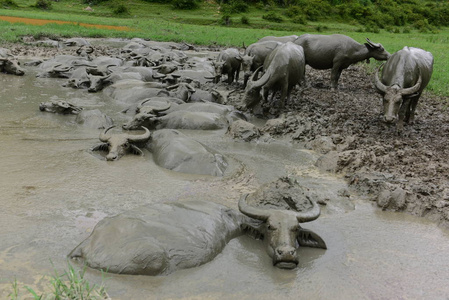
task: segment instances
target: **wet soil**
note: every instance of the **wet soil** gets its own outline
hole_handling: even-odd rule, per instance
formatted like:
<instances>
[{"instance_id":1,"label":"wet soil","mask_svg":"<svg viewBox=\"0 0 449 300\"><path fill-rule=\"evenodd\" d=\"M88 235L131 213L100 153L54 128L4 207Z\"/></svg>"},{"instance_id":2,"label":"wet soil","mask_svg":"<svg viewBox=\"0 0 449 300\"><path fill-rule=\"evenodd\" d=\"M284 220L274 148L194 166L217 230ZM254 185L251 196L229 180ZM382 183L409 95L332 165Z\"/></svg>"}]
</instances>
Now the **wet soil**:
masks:
<instances>
[{"instance_id":1,"label":"wet soil","mask_svg":"<svg viewBox=\"0 0 449 300\"><path fill-rule=\"evenodd\" d=\"M271 139L283 139L323 154L316 165L323 170L344 175L351 187L371 201L376 201L378 206L385 210L404 211L416 216L424 216L447 228L449 223L449 97L440 97L425 91L419 101L414 124L406 125L401 136L397 133L395 125L388 125L381 121L382 106L381 97L376 91L372 83L372 76L365 64L357 64L343 71L339 83L339 90L330 90L330 70L314 70L307 66L306 77L307 83L304 88L296 88L284 111L276 110L276 104L263 103L264 108L258 110L258 117L268 120L265 124L257 127L257 133L244 140L261 140L265 142ZM10 49L15 56L28 58L51 57L57 54L72 54L73 49L60 49L19 44L11 44L3 46ZM236 91L229 96L228 103L249 113L243 104L244 89L240 83L229 86L222 82L218 88ZM105 55L116 54L116 49L96 43L96 55ZM206 47L197 46L196 49L220 50L216 46Z\"/></svg>"}]
</instances>

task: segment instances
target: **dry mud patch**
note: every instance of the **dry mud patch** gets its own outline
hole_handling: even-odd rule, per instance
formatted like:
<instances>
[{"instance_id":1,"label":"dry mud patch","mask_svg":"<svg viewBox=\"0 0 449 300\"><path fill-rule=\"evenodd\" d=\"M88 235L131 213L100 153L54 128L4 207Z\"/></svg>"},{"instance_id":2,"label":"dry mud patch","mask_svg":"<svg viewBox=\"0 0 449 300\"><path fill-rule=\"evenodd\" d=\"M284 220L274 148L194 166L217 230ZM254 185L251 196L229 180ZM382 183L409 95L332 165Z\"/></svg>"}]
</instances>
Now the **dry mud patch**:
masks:
<instances>
[{"instance_id":1,"label":"dry mud patch","mask_svg":"<svg viewBox=\"0 0 449 300\"><path fill-rule=\"evenodd\" d=\"M315 150L323 155L316 164L320 169L345 175L350 187L370 201L376 201L378 206L386 210L404 211L417 216L424 216L445 227L449 227L449 147L448 142L449 132L448 97L440 97L424 91L417 108L415 124L405 126L403 134L398 135L394 126L389 126L381 121L381 97L375 90L372 82L372 75L362 63L344 70L339 82L339 89L334 91L330 89L330 70L319 71L307 67L306 76L307 84L305 88L296 89L284 112L273 110L272 105L266 103L263 118L269 119L264 126L258 126L254 135L246 135L245 140L266 142L272 139L282 139L306 148ZM59 54L73 54L73 49L60 49L35 45L7 44L2 46L11 49L12 53L20 58L47 58ZM229 104L245 110L243 103L243 89L241 83L230 86L220 82L219 89L237 89L229 98ZM106 46L95 46L95 55L117 55L117 49L112 49ZM216 47L200 47L204 49L209 49L217 51Z\"/></svg>"}]
</instances>

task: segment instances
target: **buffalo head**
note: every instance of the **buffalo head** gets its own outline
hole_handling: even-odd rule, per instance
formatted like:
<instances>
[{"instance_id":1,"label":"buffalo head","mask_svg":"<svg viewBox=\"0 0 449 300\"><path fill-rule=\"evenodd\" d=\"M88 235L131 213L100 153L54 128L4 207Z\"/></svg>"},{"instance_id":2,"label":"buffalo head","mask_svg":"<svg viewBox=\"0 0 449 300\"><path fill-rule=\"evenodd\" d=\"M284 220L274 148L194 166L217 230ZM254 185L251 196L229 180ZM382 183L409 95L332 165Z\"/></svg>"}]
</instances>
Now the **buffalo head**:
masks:
<instances>
[{"instance_id":1,"label":"buffalo head","mask_svg":"<svg viewBox=\"0 0 449 300\"><path fill-rule=\"evenodd\" d=\"M248 217L262 221L259 225L249 224L244 224L242 229L251 231L264 240L267 246L267 250L270 257L272 257L273 265L280 268L293 269L298 265L297 249L298 245L312 247L327 249L324 241L315 233L309 230L302 228L299 224L317 219L320 214L320 208L316 202L311 201L313 206L308 212L299 212L288 210L265 209L248 205L246 201L248 194L241 196L238 206L240 211Z\"/></svg>"},{"instance_id":2,"label":"buffalo head","mask_svg":"<svg viewBox=\"0 0 449 300\"><path fill-rule=\"evenodd\" d=\"M101 133L99 137L100 141L103 143L96 146L91 149L93 151L101 150L109 152L108 153L105 160L109 161L114 161L119 159L123 156L128 152L130 152L134 154L143 155L143 152L135 145L132 143L143 143L149 140L151 136L150 132L146 127L142 127L145 131L145 133L140 135L120 134L111 135L106 133L115 126L111 126Z\"/></svg>"},{"instance_id":3,"label":"buffalo head","mask_svg":"<svg viewBox=\"0 0 449 300\"><path fill-rule=\"evenodd\" d=\"M19 62L12 59L6 58L1 58L0 56L0 70L9 74L11 74L21 76L25 74L25 73L24 69L20 67L20 63Z\"/></svg>"},{"instance_id":4,"label":"buffalo head","mask_svg":"<svg viewBox=\"0 0 449 300\"><path fill-rule=\"evenodd\" d=\"M138 129L143 126L144 127L148 127L152 128L157 120L161 112L163 112L171 108L171 103L167 102L166 106L163 107L151 105L149 106L144 106L145 103L151 100L151 98L141 102L136 109L136 115L127 123L122 125L122 128L126 130L134 130Z\"/></svg>"},{"instance_id":5,"label":"buffalo head","mask_svg":"<svg viewBox=\"0 0 449 300\"><path fill-rule=\"evenodd\" d=\"M417 96L422 84L422 79L421 74L416 83L411 87L406 88L400 87L397 83L390 86L383 84L379 78L379 69L384 65L382 64L377 70L374 76L374 84L378 92L382 95L383 99L383 120L387 123L393 123L398 120L398 116L400 112L401 107L404 101L409 101L413 97ZM407 112L403 112L404 114Z\"/></svg>"}]
</instances>

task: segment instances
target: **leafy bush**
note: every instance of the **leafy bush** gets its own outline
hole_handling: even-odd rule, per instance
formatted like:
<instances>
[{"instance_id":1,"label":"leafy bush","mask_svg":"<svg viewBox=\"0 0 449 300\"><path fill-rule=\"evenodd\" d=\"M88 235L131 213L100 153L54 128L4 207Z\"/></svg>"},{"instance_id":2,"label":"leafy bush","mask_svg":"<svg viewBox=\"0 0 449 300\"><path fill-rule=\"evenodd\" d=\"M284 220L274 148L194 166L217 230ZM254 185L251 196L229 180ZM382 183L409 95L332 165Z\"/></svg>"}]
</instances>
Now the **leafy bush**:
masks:
<instances>
[{"instance_id":1,"label":"leafy bush","mask_svg":"<svg viewBox=\"0 0 449 300\"><path fill-rule=\"evenodd\" d=\"M307 17L305 15L301 14L300 14L298 15L297 15L291 18L291 21L296 24L300 24L305 25L307 24Z\"/></svg>"},{"instance_id":2,"label":"leafy bush","mask_svg":"<svg viewBox=\"0 0 449 300\"><path fill-rule=\"evenodd\" d=\"M283 21L282 17L278 15L274 12L269 12L269 13L262 16L262 18L268 21L273 22L279 23L283 22Z\"/></svg>"},{"instance_id":3,"label":"leafy bush","mask_svg":"<svg viewBox=\"0 0 449 300\"><path fill-rule=\"evenodd\" d=\"M12 0L1 0L0 3L0 7L3 8L7 9L8 8L14 8L18 7L17 3L16 3Z\"/></svg>"},{"instance_id":4,"label":"leafy bush","mask_svg":"<svg viewBox=\"0 0 449 300\"><path fill-rule=\"evenodd\" d=\"M228 26L230 26L232 23L231 16L228 14L224 14L221 19L221 25Z\"/></svg>"},{"instance_id":5,"label":"leafy bush","mask_svg":"<svg viewBox=\"0 0 449 300\"><path fill-rule=\"evenodd\" d=\"M242 0L231 0L229 4L230 5L231 13L244 13L249 11L249 7L247 3L246 3Z\"/></svg>"},{"instance_id":6,"label":"leafy bush","mask_svg":"<svg viewBox=\"0 0 449 300\"><path fill-rule=\"evenodd\" d=\"M249 25L250 24L249 19L247 16L242 16L241 19L241 23L245 25Z\"/></svg>"},{"instance_id":7,"label":"leafy bush","mask_svg":"<svg viewBox=\"0 0 449 300\"><path fill-rule=\"evenodd\" d=\"M196 0L172 0L172 4L175 9L180 9L187 10L194 9L198 7L198 4Z\"/></svg>"},{"instance_id":8,"label":"leafy bush","mask_svg":"<svg viewBox=\"0 0 449 300\"><path fill-rule=\"evenodd\" d=\"M51 1L47 0L37 0L34 6L34 7L39 8L45 10L50 10L52 6L52 5Z\"/></svg>"},{"instance_id":9,"label":"leafy bush","mask_svg":"<svg viewBox=\"0 0 449 300\"><path fill-rule=\"evenodd\" d=\"M117 4L113 10L113 13L116 15L125 15L129 14L129 10L128 10L127 6L126 6L123 4L118 4L118 6Z\"/></svg>"}]
</instances>

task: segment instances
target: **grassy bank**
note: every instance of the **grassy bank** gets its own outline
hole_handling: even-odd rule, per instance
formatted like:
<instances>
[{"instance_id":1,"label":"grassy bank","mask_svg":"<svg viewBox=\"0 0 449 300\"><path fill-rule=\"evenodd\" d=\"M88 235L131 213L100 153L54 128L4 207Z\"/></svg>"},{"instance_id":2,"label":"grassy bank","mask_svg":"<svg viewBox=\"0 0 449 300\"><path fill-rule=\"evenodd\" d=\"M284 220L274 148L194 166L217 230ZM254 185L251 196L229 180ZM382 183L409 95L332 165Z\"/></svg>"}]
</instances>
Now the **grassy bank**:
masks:
<instances>
[{"instance_id":1,"label":"grassy bank","mask_svg":"<svg viewBox=\"0 0 449 300\"><path fill-rule=\"evenodd\" d=\"M34 1L28 0L20 0L16 9L0 9L0 15L55 20L70 21L76 23L63 25L51 24L36 26L0 21L0 41L19 41L21 37L26 35L69 38L74 36L93 37L112 37L131 38L136 37L164 41L183 41L189 43L205 45L214 44L225 46L240 46L244 43L248 45L267 35L274 35L278 36L294 34L313 33L327 34L338 33L345 34L362 43L368 36L372 41L382 43L387 50L392 53L406 46L418 47L431 52L435 58L434 74L427 89L437 94L449 96L449 62L447 51L449 40L449 28L442 28L436 33L424 33L414 30L401 28L389 31L385 30L375 30L375 32L368 32L359 25L350 25L342 23L320 22L309 22L305 25L290 22L274 23L263 19L264 10L254 8L247 14L250 24L242 24L239 20L240 16L232 16L232 26L225 26L221 25L219 6L212 3L206 3L196 10L187 11L173 10L170 5L156 4L134 0L127 15L115 16L111 11L111 5L106 3L95 6L93 11L87 11L83 10L87 5L80 2L70 2L63 0L56 2L52 2L52 10L44 11L31 7ZM97 24L129 27L131 31L124 31L89 28L77 25L77 23Z\"/></svg>"}]
</instances>

